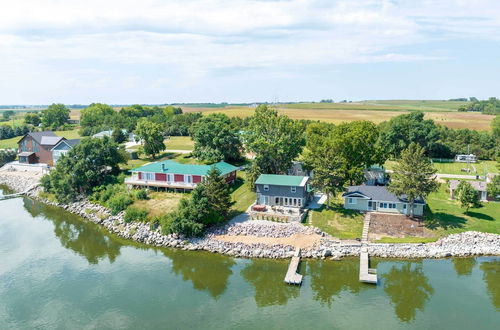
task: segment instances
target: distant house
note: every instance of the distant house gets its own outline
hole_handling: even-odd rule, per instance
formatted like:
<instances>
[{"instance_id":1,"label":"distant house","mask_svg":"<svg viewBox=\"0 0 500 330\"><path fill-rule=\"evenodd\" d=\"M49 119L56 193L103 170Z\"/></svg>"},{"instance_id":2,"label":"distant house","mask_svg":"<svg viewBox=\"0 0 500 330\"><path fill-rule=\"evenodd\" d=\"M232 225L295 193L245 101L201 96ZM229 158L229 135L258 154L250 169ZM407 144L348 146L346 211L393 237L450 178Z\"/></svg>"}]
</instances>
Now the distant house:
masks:
<instances>
[{"instance_id":1,"label":"distant house","mask_svg":"<svg viewBox=\"0 0 500 330\"><path fill-rule=\"evenodd\" d=\"M474 154L470 154L468 155L456 155L455 158L455 162L462 162L471 163L475 163L476 161L477 160L475 155Z\"/></svg>"},{"instance_id":2,"label":"distant house","mask_svg":"<svg viewBox=\"0 0 500 330\"><path fill-rule=\"evenodd\" d=\"M483 181L468 181L474 189L478 192L479 198L482 202L488 200L487 187L487 183ZM449 181L450 193L450 197L451 199L455 199L455 192L460 182L459 180L451 180Z\"/></svg>"},{"instance_id":3,"label":"distant house","mask_svg":"<svg viewBox=\"0 0 500 330\"><path fill-rule=\"evenodd\" d=\"M30 132L18 141L18 152L19 163L30 164L40 164L38 163L46 164L53 166L54 162L53 161L52 148L65 138L57 136L54 132L49 131L45 131L43 132Z\"/></svg>"},{"instance_id":4,"label":"distant house","mask_svg":"<svg viewBox=\"0 0 500 330\"><path fill-rule=\"evenodd\" d=\"M166 160L148 164L131 170L132 176L124 181L127 185L135 187L153 187L162 188L185 189L194 189L199 183L203 181L207 174L214 165L217 168L228 184L234 182L236 178L238 168L225 162L220 162L210 165L182 164L172 160Z\"/></svg>"},{"instance_id":5,"label":"distant house","mask_svg":"<svg viewBox=\"0 0 500 330\"><path fill-rule=\"evenodd\" d=\"M377 186L362 185L358 186L349 186L347 191L342 196L344 199L344 208L362 211L374 211L405 214L410 214L408 201L405 195L399 197L388 191L385 186ZM421 198L420 198L414 202L414 216L422 216L424 212L425 201Z\"/></svg>"},{"instance_id":6,"label":"distant house","mask_svg":"<svg viewBox=\"0 0 500 330\"><path fill-rule=\"evenodd\" d=\"M55 166L57 162L60 157L65 154L82 140L78 139L62 139L51 149L52 155L53 163Z\"/></svg>"},{"instance_id":7,"label":"distant house","mask_svg":"<svg viewBox=\"0 0 500 330\"><path fill-rule=\"evenodd\" d=\"M297 176L307 176L312 177L312 171L307 170L305 167L303 162L297 161L293 161L291 166L288 171L288 175Z\"/></svg>"},{"instance_id":8,"label":"distant house","mask_svg":"<svg viewBox=\"0 0 500 330\"><path fill-rule=\"evenodd\" d=\"M364 170L365 182L366 185L376 186L379 185L385 185L387 182L387 178L385 170L385 168L381 166L376 166L374 165Z\"/></svg>"},{"instance_id":9,"label":"distant house","mask_svg":"<svg viewBox=\"0 0 500 330\"><path fill-rule=\"evenodd\" d=\"M312 195L309 185L309 177L305 176L277 175L269 174L263 174L255 181L257 196L256 204L271 206L281 206L302 208L306 206L311 199Z\"/></svg>"},{"instance_id":10,"label":"distant house","mask_svg":"<svg viewBox=\"0 0 500 330\"><path fill-rule=\"evenodd\" d=\"M98 138L102 138L106 136L108 137L112 137L113 130L106 130L95 134L91 137ZM122 132L127 138L127 142L134 142L135 140L135 134L133 133L128 133L127 130L123 129L122 128Z\"/></svg>"}]
</instances>

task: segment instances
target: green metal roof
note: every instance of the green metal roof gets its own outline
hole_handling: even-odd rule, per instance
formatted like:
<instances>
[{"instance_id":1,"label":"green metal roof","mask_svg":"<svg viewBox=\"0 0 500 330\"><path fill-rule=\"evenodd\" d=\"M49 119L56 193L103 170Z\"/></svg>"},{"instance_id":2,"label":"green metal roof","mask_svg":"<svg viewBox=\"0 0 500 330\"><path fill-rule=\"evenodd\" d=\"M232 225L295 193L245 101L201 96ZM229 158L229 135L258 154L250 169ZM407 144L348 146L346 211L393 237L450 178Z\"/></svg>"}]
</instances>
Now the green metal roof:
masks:
<instances>
[{"instance_id":1,"label":"green metal roof","mask_svg":"<svg viewBox=\"0 0 500 330\"><path fill-rule=\"evenodd\" d=\"M237 170L238 168L232 165L225 162L219 162L215 164L209 165L183 164L177 162L172 160L166 160L148 164L131 170L131 172L141 172L164 173L179 174L192 175L196 175L205 176L213 165L221 172L221 176Z\"/></svg>"},{"instance_id":2,"label":"green metal roof","mask_svg":"<svg viewBox=\"0 0 500 330\"><path fill-rule=\"evenodd\" d=\"M304 186L307 181L308 177L304 176L279 175L271 174L261 174L255 183L258 184L276 185L287 186Z\"/></svg>"}]
</instances>

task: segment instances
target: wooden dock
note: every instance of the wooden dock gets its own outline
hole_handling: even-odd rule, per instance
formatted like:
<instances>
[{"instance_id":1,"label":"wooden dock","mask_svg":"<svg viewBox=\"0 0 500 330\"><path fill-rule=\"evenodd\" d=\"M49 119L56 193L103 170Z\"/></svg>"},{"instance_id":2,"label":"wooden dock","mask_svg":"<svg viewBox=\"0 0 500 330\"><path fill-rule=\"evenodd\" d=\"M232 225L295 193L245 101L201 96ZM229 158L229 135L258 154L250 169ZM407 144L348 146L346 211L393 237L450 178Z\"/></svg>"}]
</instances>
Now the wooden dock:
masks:
<instances>
[{"instance_id":1,"label":"wooden dock","mask_svg":"<svg viewBox=\"0 0 500 330\"><path fill-rule=\"evenodd\" d=\"M365 283L377 284L377 274L376 269L370 268L369 267L369 257L366 246L361 248L360 259L359 281Z\"/></svg>"},{"instance_id":2,"label":"wooden dock","mask_svg":"<svg viewBox=\"0 0 500 330\"><path fill-rule=\"evenodd\" d=\"M23 195L23 193L12 193L14 194L4 195L0 196L0 200L4 200L14 198L19 197Z\"/></svg>"},{"instance_id":3,"label":"wooden dock","mask_svg":"<svg viewBox=\"0 0 500 330\"><path fill-rule=\"evenodd\" d=\"M291 260L284 280L286 284L301 285L303 276L297 272L299 266L300 260L300 249L297 249L294 255Z\"/></svg>"},{"instance_id":4,"label":"wooden dock","mask_svg":"<svg viewBox=\"0 0 500 330\"><path fill-rule=\"evenodd\" d=\"M364 283L377 284L377 273L376 269L369 268L369 258L367 245L368 243L368 236L369 226L372 214L368 213L365 215L362 236L361 242L362 244L360 254L360 262L359 277L359 281Z\"/></svg>"}]
</instances>

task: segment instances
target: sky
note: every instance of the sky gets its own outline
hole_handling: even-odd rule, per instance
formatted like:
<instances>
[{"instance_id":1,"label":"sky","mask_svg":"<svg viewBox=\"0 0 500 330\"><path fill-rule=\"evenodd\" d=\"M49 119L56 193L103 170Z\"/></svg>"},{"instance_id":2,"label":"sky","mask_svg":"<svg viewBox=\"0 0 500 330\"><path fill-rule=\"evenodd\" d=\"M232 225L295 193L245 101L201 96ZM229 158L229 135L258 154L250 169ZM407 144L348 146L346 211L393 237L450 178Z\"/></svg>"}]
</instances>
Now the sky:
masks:
<instances>
[{"instance_id":1,"label":"sky","mask_svg":"<svg viewBox=\"0 0 500 330\"><path fill-rule=\"evenodd\" d=\"M294 101L394 99L444 99L473 96L483 98L500 95L500 0L275 0L142 0L138 1L124 0L0 0L0 104L48 104L58 102L69 104L87 104L93 102L116 104L155 104L189 102L277 102Z\"/></svg>"}]
</instances>

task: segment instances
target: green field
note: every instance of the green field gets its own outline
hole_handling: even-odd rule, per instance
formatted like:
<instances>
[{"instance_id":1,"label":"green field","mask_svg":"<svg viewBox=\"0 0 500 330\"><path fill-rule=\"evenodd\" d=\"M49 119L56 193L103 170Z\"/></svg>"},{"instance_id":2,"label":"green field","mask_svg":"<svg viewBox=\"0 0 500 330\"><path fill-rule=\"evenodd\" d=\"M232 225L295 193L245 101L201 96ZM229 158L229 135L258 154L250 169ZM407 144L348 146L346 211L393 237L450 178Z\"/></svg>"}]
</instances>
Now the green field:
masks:
<instances>
[{"instance_id":1,"label":"green field","mask_svg":"<svg viewBox=\"0 0 500 330\"><path fill-rule=\"evenodd\" d=\"M166 149L169 150L193 150L194 146L194 141L188 136L173 136L166 140L165 141Z\"/></svg>"},{"instance_id":2,"label":"green field","mask_svg":"<svg viewBox=\"0 0 500 330\"><path fill-rule=\"evenodd\" d=\"M432 194L427 198L428 208L426 218L426 227L430 229L433 234L440 237L455 233L467 231L479 231L500 234L500 202L486 202L482 203L482 207L470 209L468 213L464 213L464 209L461 209L457 200L449 200L449 193L446 185L442 184L438 192Z\"/></svg>"},{"instance_id":3,"label":"green field","mask_svg":"<svg viewBox=\"0 0 500 330\"><path fill-rule=\"evenodd\" d=\"M499 173L499 170L497 166L498 163L495 161L480 161L474 164L458 163L453 162L451 163L444 163L434 162L434 166L440 174L446 174L469 175L475 175L477 174L482 176L488 173ZM389 170L392 170L396 162L394 161L387 161L384 166ZM461 170L466 168L470 168L472 170L469 172L463 171Z\"/></svg>"}]
</instances>

